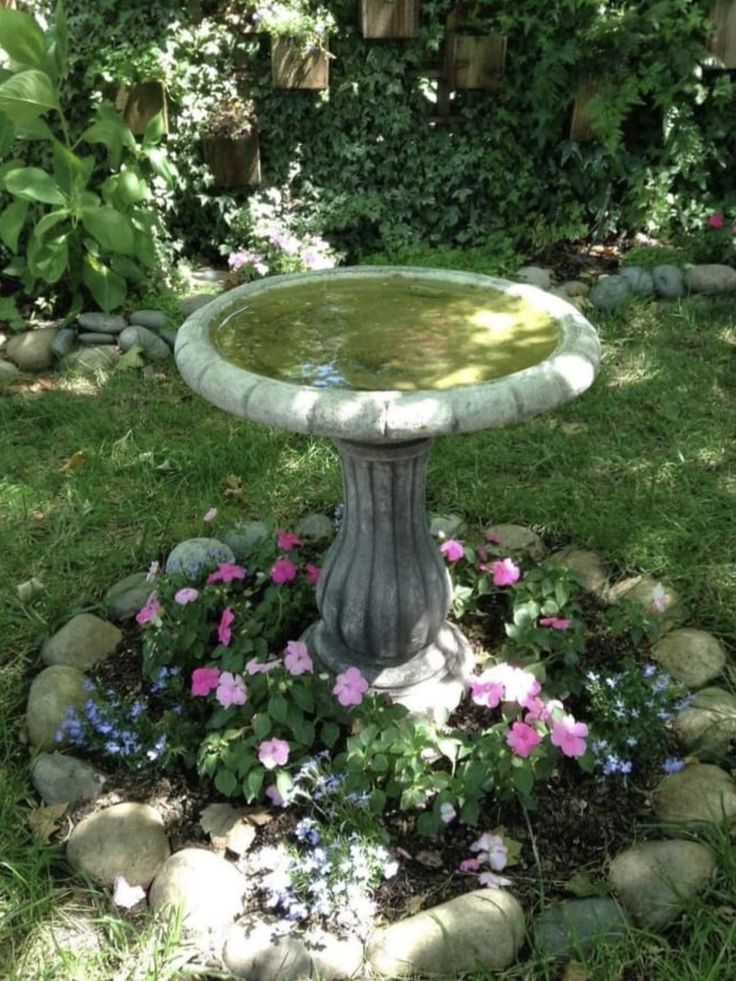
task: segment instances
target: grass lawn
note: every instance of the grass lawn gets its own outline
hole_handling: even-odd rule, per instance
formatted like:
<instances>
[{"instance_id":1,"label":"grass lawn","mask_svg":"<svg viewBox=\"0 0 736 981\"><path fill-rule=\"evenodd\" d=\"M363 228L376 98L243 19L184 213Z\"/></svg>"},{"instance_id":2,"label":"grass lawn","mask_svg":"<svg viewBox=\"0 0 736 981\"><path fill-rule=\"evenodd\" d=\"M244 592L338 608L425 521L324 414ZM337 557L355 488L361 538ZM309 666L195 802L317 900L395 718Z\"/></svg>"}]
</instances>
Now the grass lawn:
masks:
<instances>
[{"instance_id":1,"label":"grass lawn","mask_svg":"<svg viewBox=\"0 0 736 981\"><path fill-rule=\"evenodd\" d=\"M307 510L328 510L342 498L337 458L328 442L283 434L228 417L187 390L172 367L162 371L120 371L99 385L80 378L55 378L53 388L31 383L24 393L0 396L0 703L3 707L0 748L0 976L33 981L44 979L158 979L182 977L171 933L153 923L143 934L115 916L110 905L66 875L60 846L35 840L26 822L37 801L28 781L28 752L19 740L28 681L40 665L38 650L43 640L76 613L96 610L108 585L164 556L177 540L208 532L201 516L213 505L220 509L219 525L233 518L272 515L286 528ZM526 523L558 540L598 550L621 574L644 570L674 586L686 603L690 623L717 634L732 653L736 642L736 315L731 298L633 305L624 315L595 319L603 341L604 363L593 389L577 401L521 426L437 441L430 463L429 502L433 510L461 512L471 520ZM736 855L727 837L720 841L721 873L710 891L666 937L634 935L618 946L602 945L581 961L595 981L620 978L729 979L736 977ZM55 953L48 927L80 905L92 912L107 939L101 950L77 940L72 953ZM16 585L32 576L42 579L47 590L25 606L16 598ZM530 964L506 975L515 978L558 978L559 968ZM231 474L243 480L244 502L225 496Z\"/></svg>"}]
</instances>

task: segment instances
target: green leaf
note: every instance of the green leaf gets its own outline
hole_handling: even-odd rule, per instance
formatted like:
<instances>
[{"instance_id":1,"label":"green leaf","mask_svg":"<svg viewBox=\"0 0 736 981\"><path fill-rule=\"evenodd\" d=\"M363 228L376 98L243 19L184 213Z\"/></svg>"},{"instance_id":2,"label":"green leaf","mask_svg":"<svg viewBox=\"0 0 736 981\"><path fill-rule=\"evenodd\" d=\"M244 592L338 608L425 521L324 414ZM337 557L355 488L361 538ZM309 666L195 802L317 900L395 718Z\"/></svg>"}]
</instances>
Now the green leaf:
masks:
<instances>
[{"instance_id":1,"label":"green leaf","mask_svg":"<svg viewBox=\"0 0 736 981\"><path fill-rule=\"evenodd\" d=\"M468 799L463 805L461 812L461 822L470 826L476 826L478 822L480 810L478 801L474 799Z\"/></svg>"},{"instance_id":2,"label":"green leaf","mask_svg":"<svg viewBox=\"0 0 736 981\"><path fill-rule=\"evenodd\" d=\"M58 108L58 96L51 80L45 73L37 70L28 70L15 75L0 85L0 111L4 112L16 126L28 123L47 112Z\"/></svg>"},{"instance_id":3,"label":"green leaf","mask_svg":"<svg viewBox=\"0 0 736 981\"><path fill-rule=\"evenodd\" d=\"M3 242L11 252L16 252L20 232L24 224L29 207L29 203L24 200L17 200L10 204L0 215L0 236Z\"/></svg>"},{"instance_id":4,"label":"green leaf","mask_svg":"<svg viewBox=\"0 0 736 981\"><path fill-rule=\"evenodd\" d=\"M326 721L321 727L320 734L322 743L328 748L332 748L338 740L340 733L340 729L334 722Z\"/></svg>"},{"instance_id":5,"label":"green leaf","mask_svg":"<svg viewBox=\"0 0 736 981\"><path fill-rule=\"evenodd\" d=\"M159 111L148 123L144 132L143 145L146 148L155 146L166 132L165 128L163 112Z\"/></svg>"},{"instance_id":6,"label":"green leaf","mask_svg":"<svg viewBox=\"0 0 736 981\"><path fill-rule=\"evenodd\" d=\"M81 158L70 150L62 143L55 141L53 147L53 170L54 176L60 188L69 196L74 192L79 193L88 183L94 164L94 158L90 156L86 158Z\"/></svg>"},{"instance_id":7,"label":"green leaf","mask_svg":"<svg viewBox=\"0 0 736 981\"><path fill-rule=\"evenodd\" d=\"M417 830L419 834L425 837L435 837L439 829L440 823L440 818L432 812L424 812L419 815L417 822Z\"/></svg>"},{"instance_id":8,"label":"green leaf","mask_svg":"<svg viewBox=\"0 0 736 981\"><path fill-rule=\"evenodd\" d=\"M293 787L293 781L291 775L285 770L279 769L276 774L276 785L278 792L285 801L289 796Z\"/></svg>"},{"instance_id":9,"label":"green leaf","mask_svg":"<svg viewBox=\"0 0 736 981\"><path fill-rule=\"evenodd\" d=\"M116 252L125 255L132 255L134 247L134 231L127 217L111 207L104 205L95 209L83 210L82 215L82 223L84 227L99 243L107 252Z\"/></svg>"},{"instance_id":10,"label":"green leaf","mask_svg":"<svg viewBox=\"0 0 736 981\"><path fill-rule=\"evenodd\" d=\"M373 770L378 773L384 773L388 771L389 767L389 762L387 756L379 753L374 756L371 762Z\"/></svg>"},{"instance_id":11,"label":"green leaf","mask_svg":"<svg viewBox=\"0 0 736 981\"><path fill-rule=\"evenodd\" d=\"M4 113L0 113L0 158L4 157L9 151L15 139L16 135L15 127L10 119Z\"/></svg>"},{"instance_id":12,"label":"green leaf","mask_svg":"<svg viewBox=\"0 0 736 981\"><path fill-rule=\"evenodd\" d=\"M146 182L138 174L131 170L127 169L119 174L117 193L123 204L134 204L138 203L146 198L148 190Z\"/></svg>"},{"instance_id":13,"label":"green leaf","mask_svg":"<svg viewBox=\"0 0 736 981\"><path fill-rule=\"evenodd\" d=\"M83 280L96 302L104 312L109 312L121 306L127 294L127 288L125 280L118 274L88 254L84 259L82 276Z\"/></svg>"},{"instance_id":14,"label":"green leaf","mask_svg":"<svg viewBox=\"0 0 736 981\"><path fill-rule=\"evenodd\" d=\"M253 732L256 738L260 741L266 738L271 733L271 721L270 716L266 713L258 713L253 720Z\"/></svg>"},{"instance_id":15,"label":"green leaf","mask_svg":"<svg viewBox=\"0 0 736 981\"><path fill-rule=\"evenodd\" d=\"M82 133L81 140L91 144L100 143L107 148L111 164L115 168L119 167L124 147L134 152L136 148L135 138L130 130L113 107L107 104L102 104L98 108L95 122Z\"/></svg>"},{"instance_id":16,"label":"green leaf","mask_svg":"<svg viewBox=\"0 0 736 981\"><path fill-rule=\"evenodd\" d=\"M60 209L48 213L37 223L34 229L34 233L39 239L43 239L49 231L58 225L62 221L70 215L68 209Z\"/></svg>"},{"instance_id":17,"label":"green leaf","mask_svg":"<svg viewBox=\"0 0 736 981\"><path fill-rule=\"evenodd\" d=\"M50 284L57 282L67 270L69 257L67 239L65 235L45 241L34 233L29 241L27 252L28 266L32 274Z\"/></svg>"},{"instance_id":18,"label":"green leaf","mask_svg":"<svg viewBox=\"0 0 736 981\"><path fill-rule=\"evenodd\" d=\"M23 65L39 65L44 57L46 45L46 39L41 29L32 17L21 11L2 9L0 13L0 45L14 62Z\"/></svg>"},{"instance_id":19,"label":"green leaf","mask_svg":"<svg viewBox=\"0 0 736 981\"><path fill-rule=\"evenodd\" d=\"M121 255L114 255L110 257L110 264L112 268L127 280L134 283L139 284L146 282L147 277L138 265L133 260Z\"/></svg>"},{"instance_id":20,"label":"green leaf","mask_svg":"<svg viewBox=\"0 0 736 981\"><path fill-rule=\"evenodd\" d=\"M314 698L311 690L297 683L291 691L291 696L298 707L305 712L312 712L314 708Z\"/></svg>"},{"instance_id":21,"label":"green leaf","mask_svg":"<svg viewBox=\"0 0 736 981\"><path fill-rule=\"evenodd\" d=\"M37 140L55 140L53 132L44 120L39 117L21 126L18 126L16 134L18 139L23 139L32 141Z\"/></svg>"},{"instance_id":22,"label":"green leaf","mask_svg":"<svg viewBox=\"0 0 736 981\"><path fill-rule=\"evenodd\" d=\"M523 798L528 798L533 789L534 783L534 776L530 769L523 765L513 770L513 779L514 785L519 795Z\"/></svg>"},{"instance_id":23,"label":"green leaf","mask_svg":"<svg viewBox=\"0 0 736 981\"><path fill-rule=\"evenodd\" d=\"M173 186L177 175L175 169L169 160L167 154L163 149L156 147L144 149L152 168L156 174L164 179L169 186Z\"/></svg>"},{"instance_id":24,"label":"green leaf","mask_svg":"<svg viewBox=\"0 0 736 981\"><path fill-rule=\"evenodd\" d=\"M370 807L374 814L382 814L386 804L386 793L382 790L379 789L372 792L370 800Z\"/></svg>"},{"instance_id":25,"label":"green leaf","mask_svg":"<svg viewBox=\"0 0 736 981\"><path fill-rule=\"evenodd\" d=\"M134 253L139 262L145 267L149 269L155 268L157 264L157 259L155 247L152 235L148 232L142 232L136 229L134 239Z\"/></svg>"},{"instance_id":26,"label":"green leaf","mask_svg":"<svg viewBox=\"0 0 736 981\"><path fill-rule=\"evenodd\" d=\"M286 722L288 713L288 705L285 698L278 693L273 695L269 701L268 708L268 714L277 722L283 724Z\"/></svg>"},{"instance_id":27,"label":"green leaf","mask_svg":"<svg viewBox=\"0 0 736 981\"><path fill-rule=\"evenodd\" d=\"M60 77L66 76L69 52L69 34L66 16L61 0L57 0L54 16L55 57Z\"/></svg>"},{"instance_id":28,"label":"green leaf","mask_svg":"<svg viewBox=\"0 0 736 981\"><path fill-rule=\"evenodd\" d=\"M258 796L264 781L265 775L265 770L261 767L254 767L249 773L243 785L247 800L252 800Z\"/></svg>"},{"instance_id":29,"label":"green leaf","mask_svg":"<svg viewBox=\"0 0 736 981\"><path fill-rule=\"evenodd\" d=\"M235 776L231 770L221 767L216 773L214 781L216 788L224 795L230 797L234 792L237 785L237 781Z\"/></svg>"},{"instance_id":30,"label":"green leaf","mask_svg":"<svg viewBox=\"0 0 736 981\"><path fill-rule=\"evenodd\" d=\"M52 176L39 168L31 167L22 167L9 171L5 176L4 182L7 190L15 196L25 200L53 204L63 205L67 203L67 199L58 187Z\"/></svg>"}]
</instances>

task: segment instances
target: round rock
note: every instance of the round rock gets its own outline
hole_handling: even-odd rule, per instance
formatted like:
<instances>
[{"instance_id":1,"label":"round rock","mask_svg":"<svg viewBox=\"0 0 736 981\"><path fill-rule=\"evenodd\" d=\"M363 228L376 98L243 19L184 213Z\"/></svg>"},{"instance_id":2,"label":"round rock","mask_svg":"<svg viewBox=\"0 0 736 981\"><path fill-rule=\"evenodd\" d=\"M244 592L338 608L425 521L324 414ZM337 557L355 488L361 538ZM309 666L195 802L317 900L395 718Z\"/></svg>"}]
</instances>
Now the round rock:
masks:
<instances>
[{"instance_id":1,"label":"round rock","mask_svg":"<svg viewBox=\"0 0 736 981\"><path fill-rule=\"evenodd\" d=\"M235 925L228 929L222 955L225 966L237 977L256 981L300 981L311 976L311 958L303 942L295 937L274 934L274 928L265 922L259 922L251 926Z\"/></svg>"},{"instance_id":2,"label":"round rock","mask_svg":"<svg viewBox=\"0 0 736 981\"><path fill-rule=\"evenodd\" d=\"M685 295L686 290L682 271L678 266L667 264L657 266L653 269L652 276L654 286L658 294L663 297L669 299L675 299L680 298Z\"/></svg>"},{"instance_id":3,"label":"round rock","mask_svg":"<svg viewBox=\"0 0 736 981\"><path fill-rule=\"evenodd\" d=\"M149 905L154 908L172 907L181 910L183 927L194 932L222 929L231 923L241 914L246 883L242 874L227 860L205 849L189 847L177 852L166 860L157 873L152 885L149 897Z\"/></svg>"},{"instance_id":4,"label":"round rock","mask_svg":"<svg viewBox=\"0 0 736 981\"><path fill-rule=\"evenodd\" d=\"M33 372L44 371L51 367L53 363L52 345L55 337L58 332L58 328L42 328L25 332L9 339L4 351L6 357L12 361L23 371Z\"/></svg>"},{"instance_id":5,"label":"round rock","mask_svg":"<svg viewBox=\"0 0 736 981\"><path fill-rule=\"evenodd\" d=\"M43 661L49 665L67 665L83 672L112 654L122 639L122 633L115 625L92 614L83 613L74 617L50 638L44 644L41 653Z\"/></svg>"},{"instance_id":6,"label":"round rock","mask_svg":"<svg viewBox=\"0 0 736 981\"><path fill-rule=\"evenodd\" d=\"M134 325L125 328L119 336L119 346L125 352L136 345L141 348L148 359L155 362L164 361L171 357L171 351L168 345L153 331L144 326Z\"/></svg>"},{"instance_id":7,"label":"round rock","mask_svg":"<svg viewBox=\"0 0 736 981\"><path fill-rule=\"evenodd\" d=\"M628 282L620 276L613 275L600 278L590 292L590 301L597 309L607 312L612 311L626 304L631 297L632 291Z\"/></svg>"},{"instance_id":8,"label":"round rock","mask_svg":"<svg viewBox=\"0 0 736 981\"><path fill-rule=\"evenodd\" d=\"M107 614L115 621L122 621L134 616L146 603L154 588L152 583L147 580L147 571L132 573L109 588L105 595L104 601Z\"/></svg>"},{"instance_id":9,"label":"round rock","mask_svg":"<svg viewBox=\"0 0 736 981\"><path fill-rule=\"evenodd\" d=\"M72 328L66 328L59 330L54 339L51 346L51 352L55 358L60 359L64 357L72 351L75 346L77 339L77 332Z\"/></svg>"},{"instance_id":10,"label":"round rock","mask_svg":"<svg viewBox=\"0 0 736 981\"><path fill-rule=\"evenodd\" d=\"M326 515L315 512L302 517L297 524L295 530L298 535L311 542L325 542L330 540L334 535L334 528L331 520Z\"/></svg>"},{"instance_id":11,"label":"round rock","mask_svg":"<svg viewBox=\"0 0 736 981\"><path fill-rule=\"evenodd\" d=\"M590 292L590 288L588 284L579 280L571 280L563 283L561 288L567 296L574 298L584 298L588 296Z\"/></svg>"},{"instance_id":12,"label":"round rock","mask_svg":"<svg viewBox=\"0 0 736 981\"><path fill-rule=\"evenodd\" d=\"M599 941L624 936L629 926L628 918L615 901L605 898L586 898L563 901L545 910L537 919L534 930L535 947L546 956L566 956L579 948L589 948Z\"/></svg>"},{"instance_id":13,"label":"round rock","mask_svg":"<svg viewBox=\"0 0 736 981\"><path fill-rule=\"evenodd\" d=\"M105 374L111 370L117 359L118 353L115 347L107 345L91 347L73 351L64 358L63 366L76 369L86 374L93 375Z\"/></svg>"},{"instance_id":14,"label":"round rock","mask_svg":"<svg viewBox=\"0 0 736 981\"><path fill-rule=\"evenodd\" d=\"M118 334L127 327L127 322L124 316L116 314L108 314L100 312L81 313L76 319L81 329L88 332L97 332L107 334Z\"/></svg>"},{"instance_id":15,"label":"round rock","mask_svg":"<svg viewBox=\"0 0 736 981\"><path fill-rule=\"evenodd\" d=\"M654 792L654 810L657 818L666 824L701 823L720 825L725 821L730 825L736 821L736 785L728 773L714 765L692 762L679 772L665 777Z\"/></svg>"},{"instance_id":16,"label":"round rock","mask_svg":"<svg viewBox=\"0 0 736 981\"><path fill-rule=\"evenodd\" d=\"M151 309L141 309L131 313L128 318L131 325L139 325L157 332L163 329L167 326L167 317L163 312Z\"/></svg>"},{"instance_id":17,"label":"round rock","mask_svg":"<svg viewBox=\"0 0 736 981\"><path fill-rule=\"evenodd\" d=\"M34 746L45 751L61 748L69 744L69 738L65 737L57 741L54 737L62 723L67 717L67 711L70 707L79 712L91 694L84 688L88 681L87 676L73 667L58 665L48 667L41 671L31 684L27 705L26 720L29 742Z\"/></svg>"},{"instance_id":18,"label":"round rock","mask_svg":"<svg viewBox=\"0 0 736 981\"><path fill-rule=\"evenodd\" d=\"M0 359L0 387L8 383L15 381L20 375L20 370L16 365L3 359Z\"/></svg>"},{"instance_id":19,"label":"round rock","mask_svg":"<svg viewBox=\"0 0 736 981\"><path fill-rule=\"evenodd\" d=\"M271 533L267 524L263 521L255 520L236 524L222 534L222 541L232 552L238 561L244 561L249 555L256 544L268 537Z\"/></svg>"},{"instance_id":20,"label":"round rock","mask_svg":"<svg viewBox=\"0 0 736 981\"><path fill-rule=\"evenodd\" d=\"M620 274L622 279L627 282L634 294L645 296L651 295L654 291L654 285L652 275L641 267L637 266L624 267Z\"/></svg>"},{"instance_id":21,"label":"round rock","mask_svg":"<svg viewBox=\"0 0 736 981\"><path fill-rule=\"evenodd\" d=\"M304 943L311 957L313 968L312 976L322 981L337 981L361 976L363 965L363 945L357 937L352 937L342 940L323 930L313 929L304 936Z\"/></svg>"},{"instance_id":22,"label":"round rock","mask_svg":"<svg viewBox=\"0 0 736 981\"><path fill-rule=\"evenodd\" d=\"M426 975L453 978L465 972L477 971L501 971L513 963L525 936L524 913L518 902L510 893L497 889L483 889L469 892L376 931L369 941L365 960L380 977L401 978Z\"/></svg>"},{"instance_id":23,"label":"round rock","mask_svg":"<svg viewBox=\"0 0 736 981\"><path fill-rule=\"evenodd\" d=\"M189 580L196 580L205 572L213 571L221 563L234 563L237 559L232 549L218 539L200 537L186 540L176 545L166 560L165 569L167 574L183 573Z\"/></svg>"},{"instance_id":24,"label":"round rock","mask_svg":"<svg viewBox=\"0 0 736 981\"><path fill-rule=\"evenodd\" d=\"M668 633L653 646L652 653L654 659L674 678L691 688L700 688L721 674L726 666L726 654L720 642L712 635L704 631L691 628L682 628Z\"/></svg>"},{"instance_id":25,"label":"round rock","mask_svg":"<svg viewBox=\"0 0 736 981\"><path fill-rule=\"evenodd\" d=\"M462 535L466 529L466 523L461 516L454 514L436 514L431 516L430 521L430 534L441 539L449 539L456 538Z\"/></svg>"},{"instance_id":26,"label":"round rock","mask_svg":"<svg viewBox=\"0 0 736 981\"><path fill-rule=\"evenodd\" d=\"M678 596L673 590L654 578L644 575L627 578L613 585L608 592L608 602L614 604L624 600L638 603L646 610L647 614L666 623L670 623L677 619L680 613Z\"/></svg>"},{"instance_id":27,"label":"round rock","mask_svg":"<svg viewBox=\"0 0 736 981\"><path fill-rule=\"evenodd\" d=\"M551 285L552 279L550 271L537 266L526 266L518 269L514 275L515 280L547 291Z\"/></svg>"},{"instance_id":28,"label":"round rock","mask_svg":"<svg viewBox=\"0 0 736 981\"><path fill-rule=\"evenodd\" d=\"M684 905L702 889L716 871L716 861L711 849L697 842L674 839L669 841L641 842L619 854L612 862L610 872L610 883L623 905L642 929L659 930L677 917Z\"/></svg>"},{"instance_id":29,"label":"round rock","mask_svg":"<svg viewBox=\"0 0 736 981\"><path fill-rule=\"evenodd\" d=\"M716 264L701 264L687 267L684 274L685 285L690 292L709 294L736 291L736 269L728 265Z\"/></svg>"},{"instance_id":30,"label":"round rock","mask_svg":"<svg viewBox=\"0 0 736 981\"><path fill-rule=\"evenodd\" d=\"M135 803L124 803L111 806L84 819L73 830L67 846L67 859L72 866L101 884L112 885L118 875L123 875L129 885L148 886L171 852L161 817L150 805Z\"/></svg>"},{"instance_id":31,"label":"round rock","mask_svg":"<svg viewBox=\"0 0 736 981\"><path fill-rule=\"evenodd\" d=\"M179 304L179 310L183 317L187 317L210 302L216 297L212 294L206 293L198 293L180 299Z\"/></svg>"},{"instance_id":32,"label":"round rock","mask_svg":"<svg viewBox=\"0 0 736 981\"><path fill-rule=\"evenodd\" d=\"M583 588L597 596L602 597L607 593L607 572L602 558L593 551L568 548L556 552L549 556L546 562L571 569L579 576Z\"/></svg>"},{"instance_id":33,"label":"round rock","mask_svg":"<svg viewBox=\"0 0 736 981\"><path fill-rule=\"evenodd\" d=\"M102 791L106 779L104 775L86 762L61 753L40 753L32 763L31 776L33 785L45 803L50 805L65 802L72 808L81 803L96 799Z\"/></svg>"},{"instance_id":34,"label":"round rock","mask_svg":"<svg viewBox=\"0 0 736 981\"><path fill-rule=\"evenodd\" d=\"M674 726L677 737L688 753L703 760L717 762L728 756L736 739L736 697L722 689L712 687L700 690L695 696L691 704L676 716Z\"/></svg>"},{"instance_id":35,"label":"round rock","mask_svg":"<svg viewBox=\"0 0 736 981\"><path fill-rule=\"evenodd\" d=\"M500 548L513 552L524 552L535 561L540 561L544 556L545 550L541 537L530 528L513 524L497 524L486 528L484 533L491 543Z\"/></svg>"},{"instance_id":36,"label":"round rock","mask_svg":"<svg viewBox=\"0 0 736 981\"><path fill-rule=\"evenodd\" d=\"M117 337L112 334L93 332L83 332L78 335L79 343L86 346L105 345L113 345L117 343Z\"/></svg>"}]
</instances>

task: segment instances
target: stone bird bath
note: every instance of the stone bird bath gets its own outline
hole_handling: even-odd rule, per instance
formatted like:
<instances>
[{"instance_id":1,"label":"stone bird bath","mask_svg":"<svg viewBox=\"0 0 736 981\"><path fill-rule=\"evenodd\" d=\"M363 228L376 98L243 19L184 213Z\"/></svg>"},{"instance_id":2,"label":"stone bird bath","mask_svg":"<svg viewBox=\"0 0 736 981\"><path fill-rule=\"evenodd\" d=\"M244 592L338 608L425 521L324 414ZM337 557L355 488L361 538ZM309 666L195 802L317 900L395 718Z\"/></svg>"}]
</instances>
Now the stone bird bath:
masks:
<instances>
[{"instance_id":1,"label":"stone bird bath","mask_svg":"<svg viewBox=\"0 0 736 981\"><path fill-rule=\"evenodd\" d=\"M461 695L463 678L473 669L470 646L458 628L446 620L453 588L436 542L430 537L425 509L425 475L433 437L514 424L577 397L592 384L601 353L596 332L578 310L560 298L528 286L464 272L393 267L348 268L274 277L235 288L198 310L179 329L175 352L177 366L186 383L206 400L233 415L289 431L332 438L342 461L345 509L341 528L325 560L316 596L321 618L306 638L314 655L334 672L356 665L376 689L386 691L414 709L451 707Z\"/></svg>"}]
</instances>

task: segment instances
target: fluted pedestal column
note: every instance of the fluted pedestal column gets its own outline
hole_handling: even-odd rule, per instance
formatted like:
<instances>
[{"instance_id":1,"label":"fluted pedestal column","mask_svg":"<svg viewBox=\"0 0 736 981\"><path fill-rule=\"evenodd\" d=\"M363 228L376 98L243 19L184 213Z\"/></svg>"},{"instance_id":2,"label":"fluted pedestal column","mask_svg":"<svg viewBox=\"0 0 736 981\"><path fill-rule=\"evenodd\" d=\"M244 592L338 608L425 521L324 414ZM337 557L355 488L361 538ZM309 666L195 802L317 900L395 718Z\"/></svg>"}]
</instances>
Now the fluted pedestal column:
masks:
<instances>
[{"instance_id":1,"label":"fluted pedestal column","mask_svg":"<svg viewBox=\"0 0 736 981\"><path fill-rule=\"evenodd\" d=\"M470 647L460 631L446 620L452 597L451 582L435 541L430 537L425 507L426 464L433 439L423 439L399 444L365 444L335 439L341 459L344 485L345 511L340 531L325 560L316 595L321 618L307 639L320 661L336 673L357 666L375 689L385 690L413 707L433 707L433 702L450 702L461 694L462 678L473 668Z\"/></svg>"}]
</instances>

